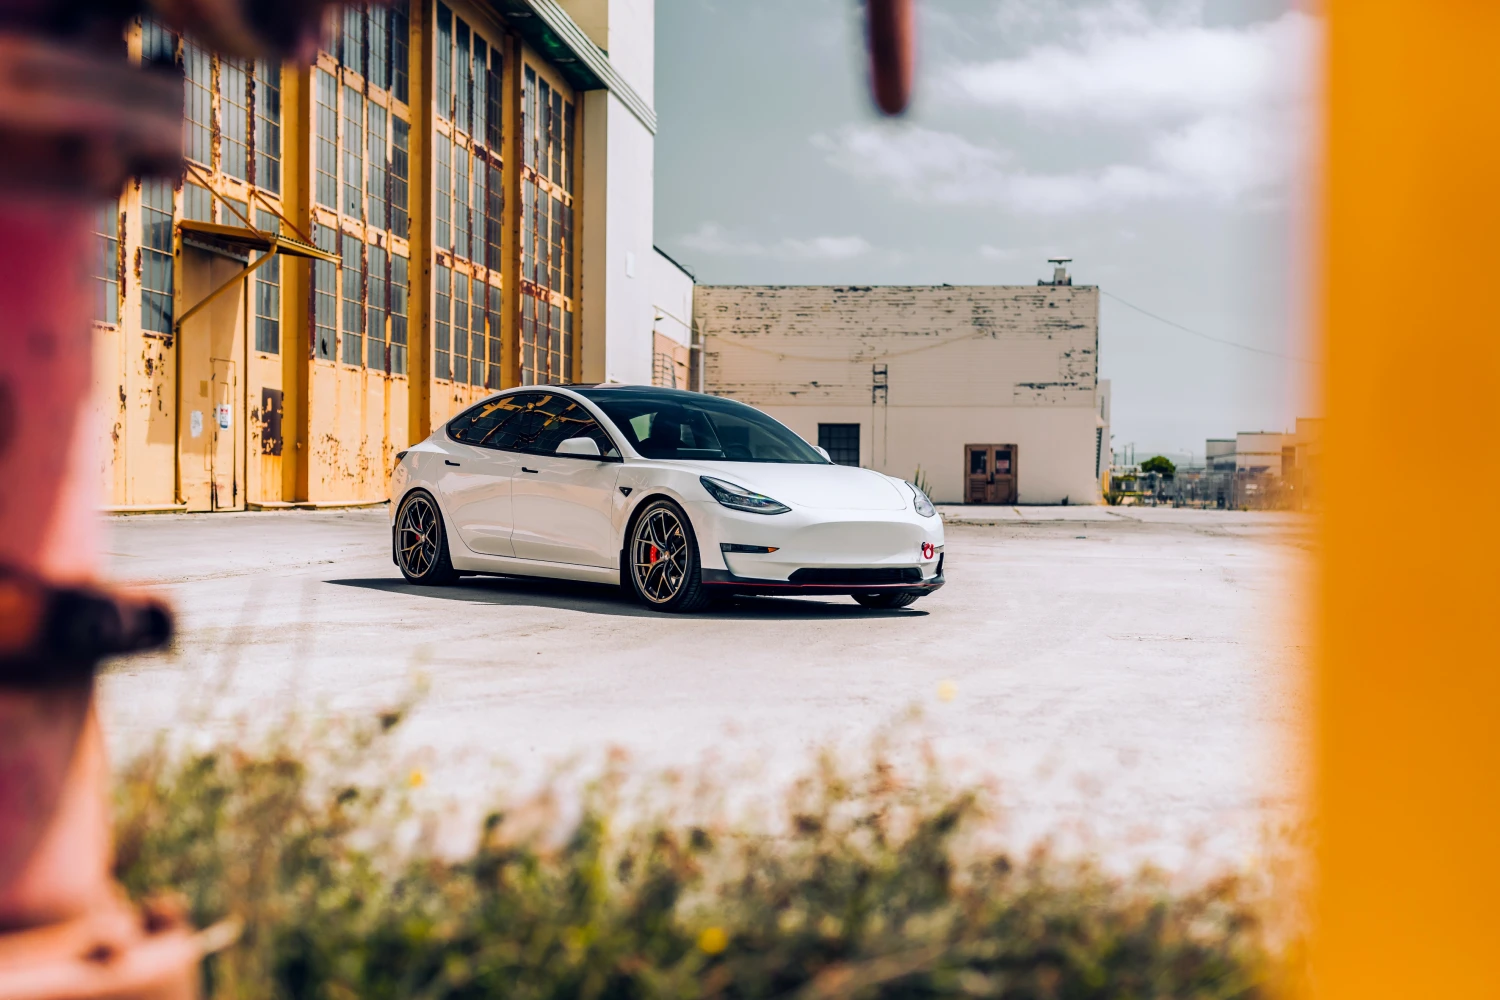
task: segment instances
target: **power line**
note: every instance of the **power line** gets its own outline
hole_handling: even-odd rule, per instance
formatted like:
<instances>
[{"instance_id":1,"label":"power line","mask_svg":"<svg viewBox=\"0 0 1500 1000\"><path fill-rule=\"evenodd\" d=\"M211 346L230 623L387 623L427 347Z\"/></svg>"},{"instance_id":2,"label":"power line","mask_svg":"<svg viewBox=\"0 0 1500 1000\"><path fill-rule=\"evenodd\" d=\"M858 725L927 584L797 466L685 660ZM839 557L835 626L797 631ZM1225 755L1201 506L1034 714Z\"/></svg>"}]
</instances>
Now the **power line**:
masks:
<instances>
[{"instance_id":1,"label":"power line","mask_svg":"<svg viewBox=\"0 0 1500 1000\"><path fill-rule=\"evenodd\" d=\"M1110 292L1100 289L1103 294L1129 308L1159 322L1195 336L1218 344L1256 353L1306 364L1321 364L1316 360L1303 358L1247 345L1213 336L1190 328L1137 306Z\"/></svg>"}]
</instances>

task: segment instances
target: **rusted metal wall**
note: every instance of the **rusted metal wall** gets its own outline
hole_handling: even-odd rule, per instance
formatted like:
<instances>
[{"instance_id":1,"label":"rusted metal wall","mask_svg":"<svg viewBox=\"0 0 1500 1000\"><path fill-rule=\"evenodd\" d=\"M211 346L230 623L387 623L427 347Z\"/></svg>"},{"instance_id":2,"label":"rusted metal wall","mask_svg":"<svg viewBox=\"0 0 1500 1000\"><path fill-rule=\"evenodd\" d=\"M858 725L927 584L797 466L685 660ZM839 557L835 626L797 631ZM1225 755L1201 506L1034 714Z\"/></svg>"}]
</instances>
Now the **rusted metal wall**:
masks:
<instances>
[{"instance_id":1,"label":"rusted metal wall","mask_svg":"<svg viewBox=\"0 0 1500 1000\"><path fill-rule=\"evenodd\" d=\"M1019 474L1020 502L1092 503L1097 499L1098 289L1084 286L699 286L695 290L693 316L704 338L706 390L764 407L816 443L819 423L860 423L862 464L910 479L919 465L942 501L961 499L963 447L966 443L1016 444L1025 458Z\"/></svg>"}]
</instances>

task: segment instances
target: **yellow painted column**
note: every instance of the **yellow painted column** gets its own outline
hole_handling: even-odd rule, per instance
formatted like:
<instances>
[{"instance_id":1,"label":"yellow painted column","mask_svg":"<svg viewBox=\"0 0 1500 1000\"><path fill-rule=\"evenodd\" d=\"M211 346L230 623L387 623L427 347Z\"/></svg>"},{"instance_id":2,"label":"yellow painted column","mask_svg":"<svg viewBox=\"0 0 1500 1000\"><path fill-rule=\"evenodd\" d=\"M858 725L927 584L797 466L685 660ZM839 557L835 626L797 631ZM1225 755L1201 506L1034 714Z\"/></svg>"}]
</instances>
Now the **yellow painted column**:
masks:
<instances>
[{"instance_id":1,"label":"yellow painted column","mask_svg":"<svg viewBox=\"0 0 1500 1000\"><path fill-rule=\"evenodd\" d=\"M1491 0L1330 0L1325 234L1326 478L1317 698L1319 874L1313 954L1315 995L1325 999L1500 997L1500 631L1500 527L1494 515L1500 472L1494 453L1500 422L1500 325L1489 288L1500 268L1500 103L1495 72L1500 6Z\"/></svg>"}]
</instances>

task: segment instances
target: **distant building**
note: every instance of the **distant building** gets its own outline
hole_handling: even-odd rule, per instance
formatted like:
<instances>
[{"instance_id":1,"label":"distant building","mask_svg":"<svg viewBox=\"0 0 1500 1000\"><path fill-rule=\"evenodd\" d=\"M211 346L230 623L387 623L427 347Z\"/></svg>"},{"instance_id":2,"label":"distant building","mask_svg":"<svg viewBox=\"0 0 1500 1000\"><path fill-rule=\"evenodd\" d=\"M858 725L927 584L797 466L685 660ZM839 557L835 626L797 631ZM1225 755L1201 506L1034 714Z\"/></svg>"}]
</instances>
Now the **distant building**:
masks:
<instances>
[{"instance_id":1,"label":"distant building","mask_svg":"<svg viewBox=\"0 0 1500 1000\"><path fill-rule=\"evenodd\" d=\"M1206 441L1205 458L1205 470L1211 472L1233 472L1235 467L1236 443L1235 439L1210 439Z\"/></svg>"},{"instance_id":2,"label":"distant building","mask_svg":"<svg viewBox=\"0 0 1500 1000\"><path fill-rule=\"evenodd\" d=\"M1030 286L696 286L693 318L702 342L703 388L763 408L846 464L858 464L910 480L921 470L937 502L1094 504L1100 500L1100 476L1108 456L1108 388L1098 381L1099 288L1074 284L1060 263L1052 281Z\"/></svg>"},{"instance_id":3,"label":"distant building","mask_svg":"<svg viewBox=\"0 0 1500 1000\"><path fill-rule=\"evenodd\" d=\"M1236 437L1234 455L1235 471L1243 473L1268 473L1277 476L1281 474L1283 443L1289 436L1281 432L1261 432L1239 432Z\"/></svg>"}]
</instances>

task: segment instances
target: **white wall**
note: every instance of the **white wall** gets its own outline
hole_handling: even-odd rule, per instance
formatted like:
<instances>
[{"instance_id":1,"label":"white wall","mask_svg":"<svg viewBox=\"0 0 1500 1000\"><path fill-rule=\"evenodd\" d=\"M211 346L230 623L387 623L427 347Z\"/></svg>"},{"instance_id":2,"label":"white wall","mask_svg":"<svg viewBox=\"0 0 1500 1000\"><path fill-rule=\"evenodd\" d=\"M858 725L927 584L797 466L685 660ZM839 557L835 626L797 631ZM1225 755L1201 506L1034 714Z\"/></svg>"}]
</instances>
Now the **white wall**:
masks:
<instances>
[{"instance_id":1,"label":"white wall","mask_svg":"<svg viewBox=\"0 0 1500 1000\"><path fill-rule=\"evenodd\" d=\"M694 292L694 318L704 336L707 389L764 408L815 443L818 423L860 423L862 465L910 479L920 465L939 502L961 502L964 491L964 444L1016 444L1018 497L1021 503L1094 503L1099 498L1095 451L1100 420L1097 372L1098 290L1090 286L846 287L814 286L698 286ZM875 391L877 364L886 366L884 394Z\"/></svg>"},{"instance_id":2,"label":"white wall","mask_svg":"<svg viewBox=\"0 0 1500 1000\"><path fill-rule=\"evenodd\" d=\"M659 251L653 250L648 261L648 281L654 312L654 331L685 346L691 346L691 330L694 284L693 279L674 263Z\"/></svg>"}]
</instances>

